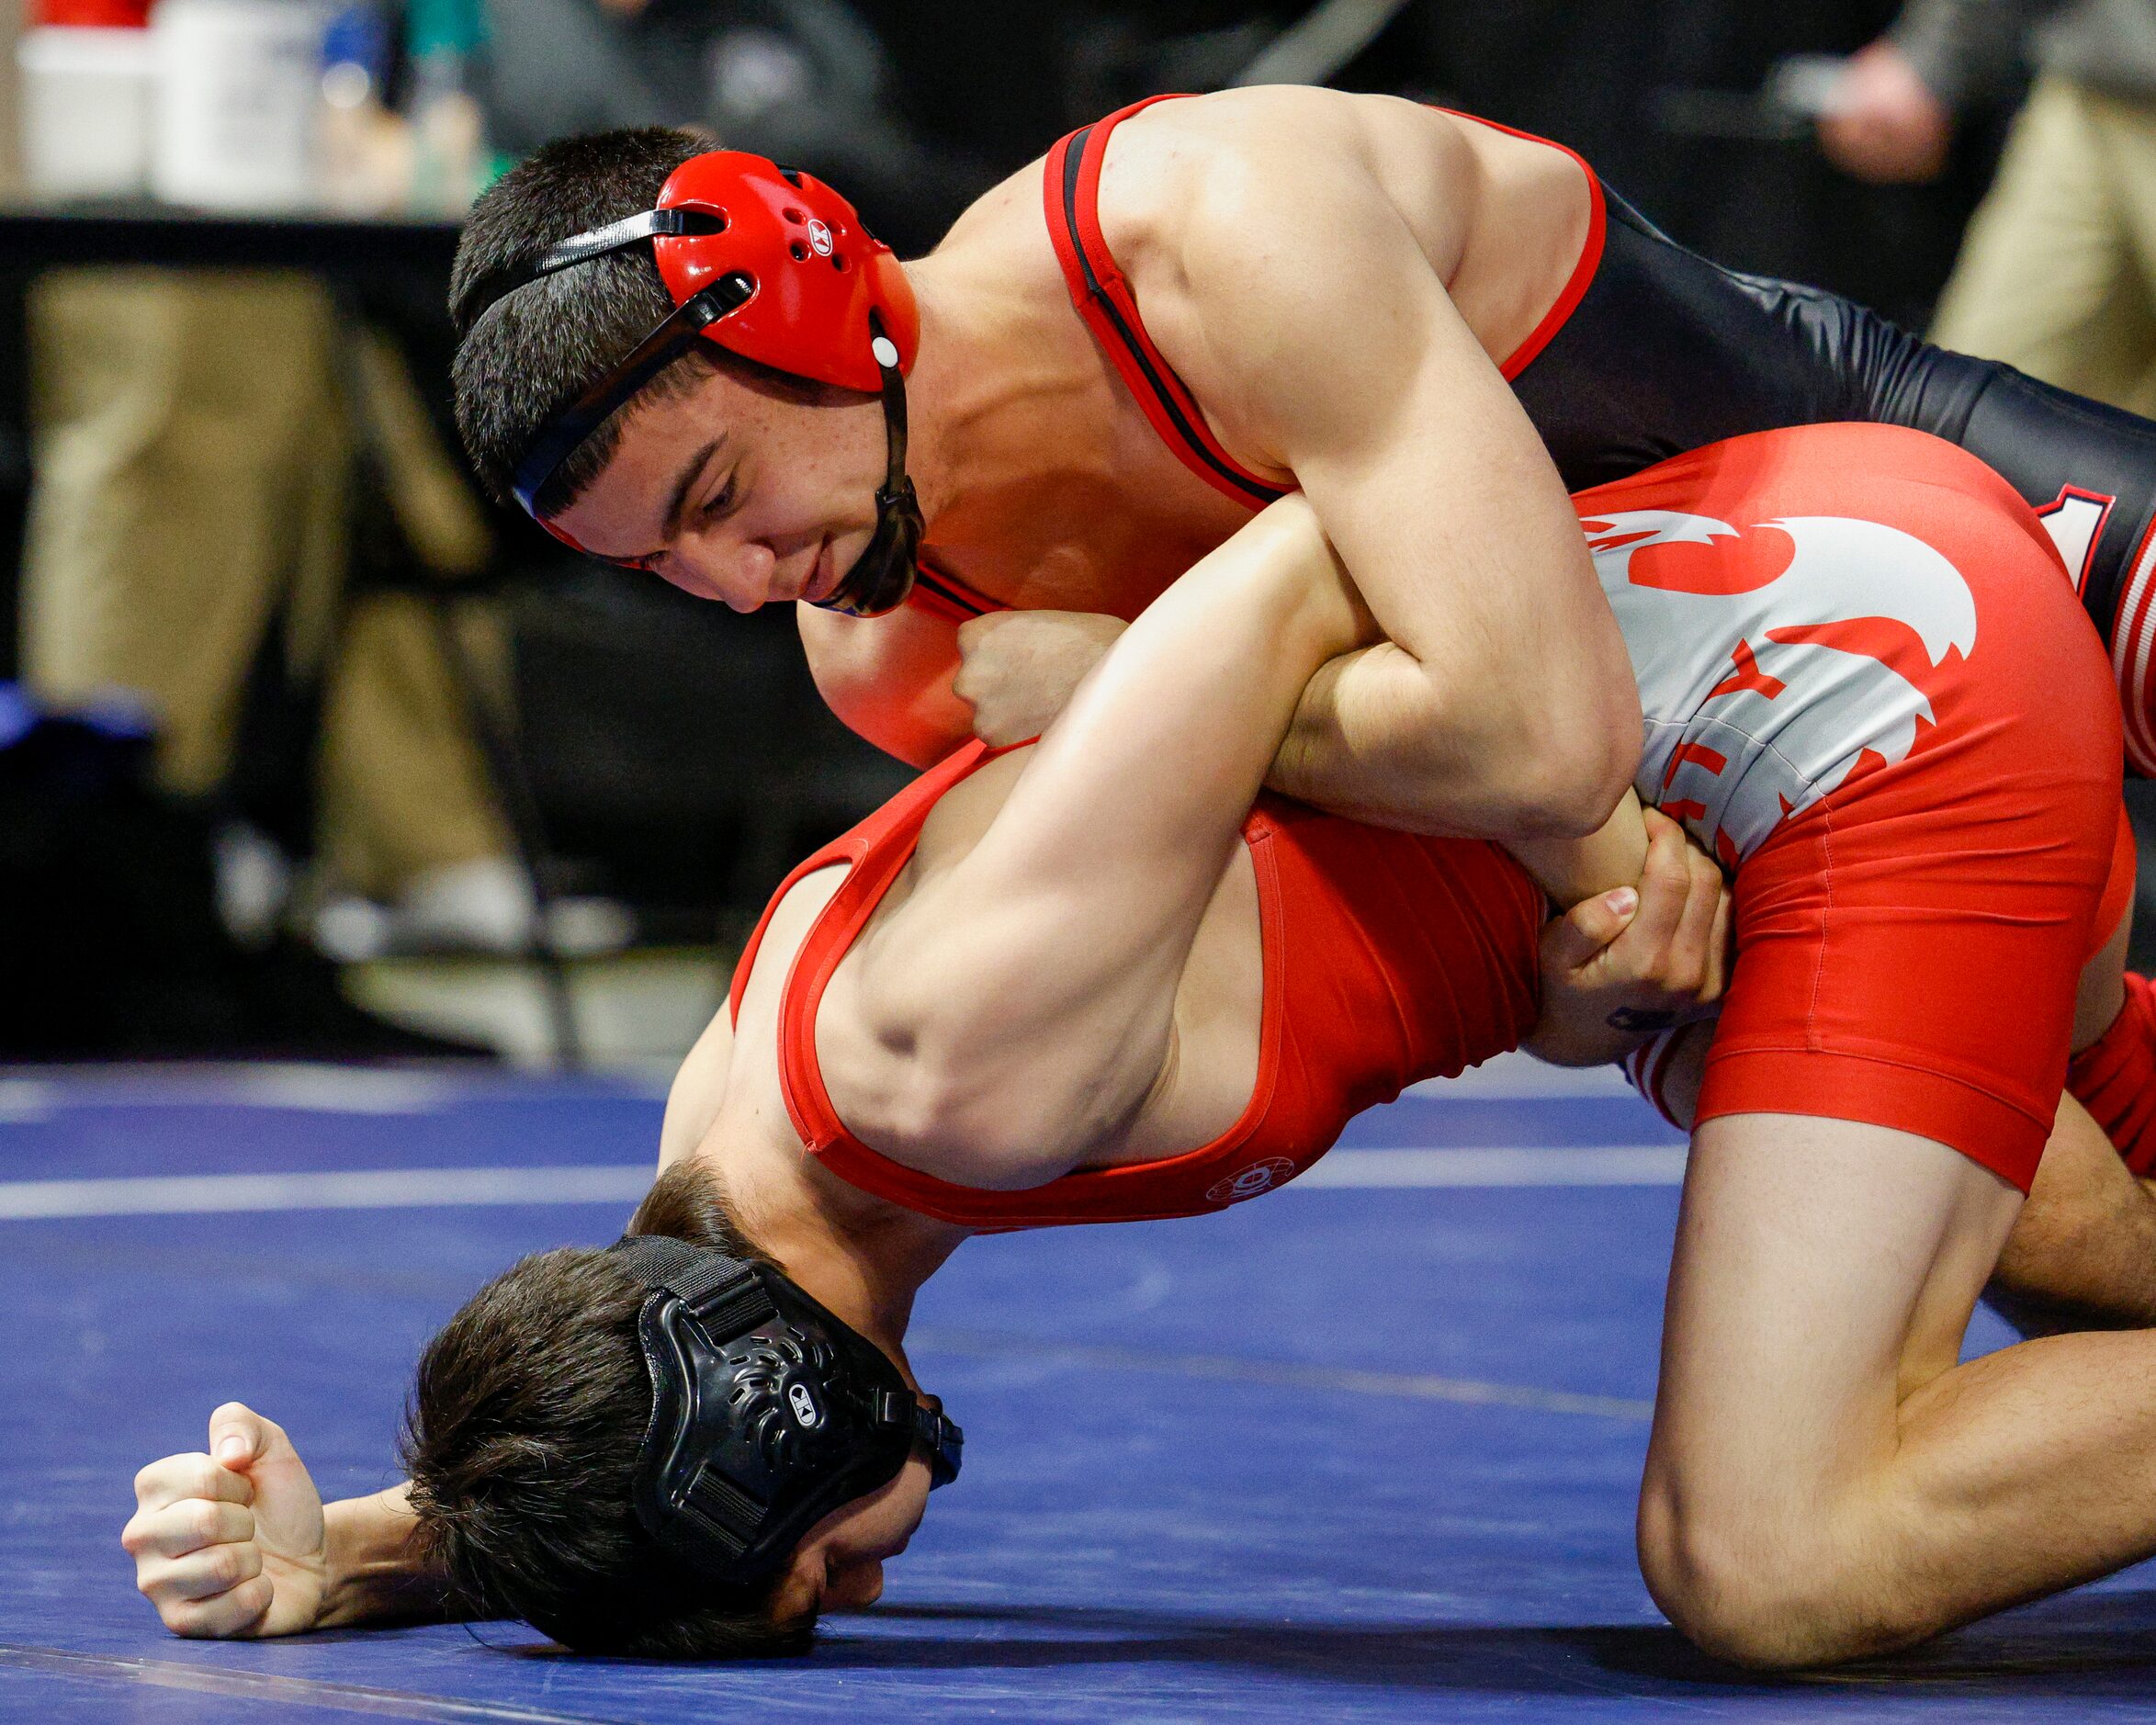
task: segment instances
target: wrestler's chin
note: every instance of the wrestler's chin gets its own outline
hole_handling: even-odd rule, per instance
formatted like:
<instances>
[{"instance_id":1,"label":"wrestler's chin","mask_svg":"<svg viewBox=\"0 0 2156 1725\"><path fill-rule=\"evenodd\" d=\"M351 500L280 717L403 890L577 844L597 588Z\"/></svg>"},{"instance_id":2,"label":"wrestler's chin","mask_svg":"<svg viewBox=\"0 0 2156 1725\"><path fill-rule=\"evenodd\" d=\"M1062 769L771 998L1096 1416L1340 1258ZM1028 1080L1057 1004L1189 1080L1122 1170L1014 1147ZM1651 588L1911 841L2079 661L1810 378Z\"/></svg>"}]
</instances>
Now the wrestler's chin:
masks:
<instances>
[{"instance_id":1,"label":"wrestler's chin","mask_svg":"<svg viewBox=\"0 0 2156 1725\"><path fill-rule=\"evenodd\" d=\"M843 583L875 537L873 529L826 536L799 597L810 603L819 603L829 599Z\"/></svg>"}]
</instances>

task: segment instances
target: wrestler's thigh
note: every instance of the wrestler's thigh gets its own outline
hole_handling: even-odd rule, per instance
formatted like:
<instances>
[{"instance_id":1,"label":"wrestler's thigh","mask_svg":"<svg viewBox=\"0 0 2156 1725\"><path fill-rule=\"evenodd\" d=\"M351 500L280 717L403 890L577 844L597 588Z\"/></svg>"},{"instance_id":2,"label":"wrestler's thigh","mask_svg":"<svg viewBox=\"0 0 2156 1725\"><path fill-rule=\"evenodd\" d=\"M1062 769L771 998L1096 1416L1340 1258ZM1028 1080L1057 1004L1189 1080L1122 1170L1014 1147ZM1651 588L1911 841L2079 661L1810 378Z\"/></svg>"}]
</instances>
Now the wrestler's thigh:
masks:
<instances>
[{"instance_id":1,"label":"wrestler's thigh","mask_svg":"<svg viewBox=\"0 0 2156 1725\"><path fill-rule=\"evenodd\" d=\"M1846 1536L1831 1509L1893 1453L1901 1398L1954 1365L1964 1327L2022 1201L2015 1188L1946 1144L1891 1129L1814 1116L1739 1113L1705 1122L1693 1136L1668 1291L1660 1386L1642 1509L1642 1540L1651 1584L1676 1567L1708 1572L1773 1550L1827 1574L1842 1569L1848 1554L1808 1549Z\"/></svg>"},{"instance_id":2,"label":"wrestler's thigh","mask_svg":"<svg viewBox=\"0 0 2156 1725\"><path fill-rule=\"evenodd\" d=\"M2078 983L2092 948L2091 924L2111 859L2116 809L2091 783L2073 782L2012 794L1964 789L1913 762L1879 780L1857 807L1829 808L1789 824L1745 863L1736 882L1737 963L1707 1068L1699 1118L1771 1113L1831 1116L1949 1144L2025 1190L2033 1176L2064 1082Z\"/></svg>"}]
</instances>

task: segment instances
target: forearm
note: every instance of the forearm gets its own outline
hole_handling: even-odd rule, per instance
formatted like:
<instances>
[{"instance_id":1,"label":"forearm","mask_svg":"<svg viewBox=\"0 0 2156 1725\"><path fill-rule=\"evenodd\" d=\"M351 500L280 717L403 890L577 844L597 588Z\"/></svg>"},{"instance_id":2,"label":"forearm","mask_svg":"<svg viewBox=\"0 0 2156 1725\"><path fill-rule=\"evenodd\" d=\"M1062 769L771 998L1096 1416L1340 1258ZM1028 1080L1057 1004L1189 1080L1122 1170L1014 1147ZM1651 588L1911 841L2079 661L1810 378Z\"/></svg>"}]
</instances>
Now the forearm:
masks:
<instances>
[{"instance_id":1,"label":"forearm","mask_svg":"<svg viewBox=\"0 0 2156 1725\"><path fill-rule=\"evenodd\" d=\"M1426 665L1393 642L1383 642L1328 661L1307 683L1266 781L1278 793L1372 825L1420 833L1496 839L1509 845L1594 834L1608 823L1639 750L1637 695L1605 722L1605 768L1596 774L1609 800L1584 802L1569 770L1553 772L1532 741L1513 727L1507 706L1444 697Z\"/></svg>"},{"instance_id":2,"label":"forearm","mask_svg":"<svg viewBox=\"0 0 2156 1725\"><path fill-rule=\"evenodd\" d=\"M447 1577L424 1558L418 1540L419 1524L409 1505L409 1485L401 1485L367 1496L340 1500L323 1505L330 1580L318 1627L345 1626L376 1621L447 1620L460 1615L449 1606Z\"/></svg>"},{"instance_id":3,"label":"forearm","mask_svg":"<svg viewBox=\"0 0 2156 1725\"><path fill-rule=\"evenodd\" d=\"M1584 838L1516 839L1506 846L1561 911L1597 893L1636 884L1641 878L1647 854L1647 832L1638 795L1629 788L1608 821L1595 832Z\"/></svg>"}]
</instances>

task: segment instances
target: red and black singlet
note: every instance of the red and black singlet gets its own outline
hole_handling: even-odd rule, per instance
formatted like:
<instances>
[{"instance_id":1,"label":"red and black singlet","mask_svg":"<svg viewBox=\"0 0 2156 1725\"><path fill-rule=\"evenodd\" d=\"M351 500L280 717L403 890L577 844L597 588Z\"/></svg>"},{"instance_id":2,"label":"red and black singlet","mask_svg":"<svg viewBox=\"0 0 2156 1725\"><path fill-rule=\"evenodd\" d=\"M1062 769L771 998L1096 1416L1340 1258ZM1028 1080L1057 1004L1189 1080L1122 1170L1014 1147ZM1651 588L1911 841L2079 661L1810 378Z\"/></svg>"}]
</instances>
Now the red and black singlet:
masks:
<instances>
[{"instance_id":1,"label":"red and black singlet","mask_svg":"<svg viewBox=\"0 0 2156 1725\"><path fill-rule=\"evenodd\" d=\"M1500 366L1571 491L1619 480L1672 457L1750 433L1850 420L1908 426L1958 443L2002 475L2044 521L2091 617L2112 648L2134 770L2156 775L2156 423L2036 382L2010 366L1936 348L1863 307L1823 289L1726 269L1671 241L1563 146L1470 115L1454 116L1564 152L1585 173L1594 198L1589 234L1568 282L1534 332ZM1047 156L1044 185L1045 220L1075 306L1165 442L1193 472L1252 509L1274 499L1277 489L1236 463L1211 434L1202 411L1147 336L1135 299L1103 240L1096 206L1102 157L1115 125L1151 104L1141 101L1062 140Z\"/></svg>"},{"instance_id":2,"label":"red and black singlet","mask_svg":"<svg viewBox=\"0 0 2156 1725\"><path fill-rule=\"evenodd\" d=\"M1099 182L1110 139L1119 123L1156 103L1182 98L1160 95L1132 105L1060 140L1046 157L1044 191L1047 227L1076 307L1159 435L1190 468L1223 492L1254 510L1284 495L1283 490L1238 464L1217 441L1190 390L1152 344L1134 296L1110 252L1098 218ZM1507 379L1516 378L1539 355L1576 307L1593 278L1602 252L1606 224L1601 184L1583 159L1563 150L1578 164L1589 186L1592 203L1588 236L1566 285L1541 321L1500 367ZM1531 136L1469 116L1457 116L1517 137Z\"/></svg>"}]
</instances>

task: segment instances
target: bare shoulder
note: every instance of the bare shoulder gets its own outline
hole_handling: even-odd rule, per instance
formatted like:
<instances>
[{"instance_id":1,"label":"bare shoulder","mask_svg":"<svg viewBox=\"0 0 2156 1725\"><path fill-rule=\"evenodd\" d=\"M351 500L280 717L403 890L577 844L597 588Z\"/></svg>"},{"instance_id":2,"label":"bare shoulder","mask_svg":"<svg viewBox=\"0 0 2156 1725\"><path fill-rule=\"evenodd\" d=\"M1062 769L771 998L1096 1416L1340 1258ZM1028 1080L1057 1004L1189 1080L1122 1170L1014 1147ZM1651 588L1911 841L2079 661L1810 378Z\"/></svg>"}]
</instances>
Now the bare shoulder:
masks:
<instances>
[{"instance_id":1,"label":"bare shoulder","mask_svg":"<svg viewBox=\"0 0 2156 1725\"><path fill-rule=\"evenodd\" d=\"M784 980L816 917L843 880L844 866L833 865L796 881L770 910L736 1020L729 991L679 1068L669 1092L661 1131L660 1170L703 1147L715 1124L728 1112L785 1122L785 1110L755 1106L777 1095L776 1030Z\"/></svg>"},{"instance_id":2,"label":"bare shoulder","mask_svg":"<svg viewBox=\"0 0 2156 1725\"><path fill-rule=\"evenodd\" d=\"M1296 212L1282 207L1282 191L1361 186L1392 198L1419 199L1439 188L1446 175L1469 165L1468 146L1458 120L1438 110L1397 98L1296 86L1264 86L1158 103L1119 125L1106 151L1101 186L1101 221L1112 248L1181 245L1195 225L1209 241L1243 233L1259 242Z\"/></svg>"}]
</instances>

